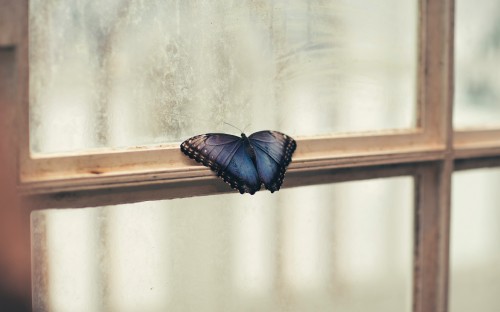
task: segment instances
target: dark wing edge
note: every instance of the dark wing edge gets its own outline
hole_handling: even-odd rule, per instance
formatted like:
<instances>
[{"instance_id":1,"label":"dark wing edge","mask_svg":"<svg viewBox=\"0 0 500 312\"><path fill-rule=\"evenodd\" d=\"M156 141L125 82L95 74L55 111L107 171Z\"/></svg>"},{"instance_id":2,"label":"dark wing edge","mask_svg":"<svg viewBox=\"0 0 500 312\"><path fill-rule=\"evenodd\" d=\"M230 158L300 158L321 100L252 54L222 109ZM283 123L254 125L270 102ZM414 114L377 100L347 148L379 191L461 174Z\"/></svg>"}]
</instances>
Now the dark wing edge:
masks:
<instances>
[{"instance_id":1,"label":"dark wing edge","mask_svg":"<svg viewBox=\"0 0 500 312\"><path fill-rule=\"evenodd\" d=\"M254 133L249 137L253 146L254 146L264 153L273 160L277 160L273 156L266 152L259 141L268 143L270 141L264 140L259 140L258 136L267 132L276 138L276 140L283 143L283 154L281 160L278 164L279 168L279 173L268 183L263 185L272 193L279 190L283 182L284 178L287 168L290 163L292 159L292 155L296 149L297 145L295 140L291 137L283 133L276 131L262 131Z\"/></svg>"},{"instance_id":2,"label":"dark wing edge","mask_svg":"<svg viewBox=\"0 0 500 312\"><path fill-rule=\"evenodd\" d=\"M208 167L217 173L222 170L227 166L227 163L219 164L211 160L218 157L210 159L210 155L211 149L208 153L204 153L203 149L207 146L206 141L210 136L215 135L221 135L219 134L213 134L204 134L195 136L188 139L183 142L180 146L182 152L190 158ZM240 145L238 143L233 150L229 154L230 157L226 158L226 160L231 158L237 150ZM233 143L240 139L234 135L234 141L228 143ZM218 152L222 152L223 148Z\"/></svg>"},{"instance_id":3,"label":"dark wing edge","mask_svg":"<svg viewBox=\"0 0 500 312\"><path fill-rule=\"evenodd\" d=\"M225 159L230 160L225 164L220 164L210 159L209 155L205 155L203 152L203 147L205 146L205 142L210 134L205 134L201 135L198 135L184 141L180 146L181 150L185 155L199 163L203 164L204 166L208 167L220 177L233 189L238 190L241 194L245 193L254 194L262 187L255 188L247 185L239 178L229 172L223 171L227 166L234 155L242 145L242 142L237 143L233 150L230 152L230 156ZM233 136L238 140L241 139L235 136Z\"/></svg>"}]
</instances>

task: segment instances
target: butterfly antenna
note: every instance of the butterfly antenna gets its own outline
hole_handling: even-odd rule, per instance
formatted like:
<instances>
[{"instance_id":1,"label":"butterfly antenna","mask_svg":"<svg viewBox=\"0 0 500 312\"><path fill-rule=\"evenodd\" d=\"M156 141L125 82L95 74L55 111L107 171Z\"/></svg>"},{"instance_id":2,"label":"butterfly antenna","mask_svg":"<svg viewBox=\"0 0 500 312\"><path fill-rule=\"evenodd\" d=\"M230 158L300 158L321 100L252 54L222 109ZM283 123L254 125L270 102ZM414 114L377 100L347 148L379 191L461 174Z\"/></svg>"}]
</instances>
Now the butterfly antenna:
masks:
<instances>
[{"instance_id":1,"label":"butterfly antenna","mask_svg":"<svg viewBox=\"0 0 500 312\"><path fill-rule=\"evenodd\" d=\"M251 123L250 123L246 125L243 130L245 130L243 132L247 130L247 128L251 126Z\"/></svg>"},{"instance_id":2,"label":"butterfly antenna","mask_svg":"<svg viewBox=\"0 0 500 312\"><path fill-rule=\"evenodd\" d=\"M243 131L237 127L231 124L224 121L222 122L225 124L231 126L236 129L240 131L240 133L244 133L244 131Z\"/></svg>"}]
</instances>

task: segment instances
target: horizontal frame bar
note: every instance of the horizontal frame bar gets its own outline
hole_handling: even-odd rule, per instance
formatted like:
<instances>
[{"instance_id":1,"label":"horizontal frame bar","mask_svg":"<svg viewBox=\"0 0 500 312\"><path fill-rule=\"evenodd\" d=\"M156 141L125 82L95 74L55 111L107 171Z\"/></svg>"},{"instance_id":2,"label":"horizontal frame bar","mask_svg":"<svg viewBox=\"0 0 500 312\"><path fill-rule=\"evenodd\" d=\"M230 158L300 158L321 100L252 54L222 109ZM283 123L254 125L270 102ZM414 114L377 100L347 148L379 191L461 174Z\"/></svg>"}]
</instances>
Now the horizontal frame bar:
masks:
<instances>
[{"instance_id":1,"label":"horizontal frame bar","mask_svg":"<svg viewBox=\"0 0 500 312\"><path fill-rule=\"evenodd\" d=\"M26 195L52 193L114 187L180 183L189 180L204 179L213 176L209 169L197 164L183 155L175 143L152 150L140 149L99 153L84 155L67 155L33 159L33 165L39 169L23 173L19 190ZM338 168L369 166L440 160L444 158L445 151L444 146L419 143L420 133L409 132L384 135L348 136L328 138L297 139L298 147L288 172L301 171L311 171ZM482 131L455 131L455 142L452 150L448 152L453 159L463 159L493 157L500 156L500 130L486 130Z\"/></svg>"},{"instance_id":2,"label":"horizontal frame bar","mask_svg":"<svg viewBox=\"0 0 500 312\"><path fill-rule=\"evenodd\" d=\"M183 155L177 146L171 146L160 149L144 151L131 151L81 156L71 156L48 158L38 160L37 168L43 169L36 175L25 173L20 188L23 194L27 195L117 187L125 187L145 185L181 183L187 180L191 181L213 177L213 173L207 168L194 162ZM415 142L418 135L414 134L399 134L384 136L345 137L330 139L297 139L298 147L288 172L307 171L311 172L328 169L405 163L438 160L442 158L444 151L443 147L431 145L413 145L406 143L403 149L401 142ZM57 166L62 169L57 171L50 170ZM82 162L81 166L75 168L74 164ZM100 166L88 167L96 162ZM169 162L160 162L165 158Z\"/></svg>"},{"instance_id":3,"label":"horizontal frame bar","mask_svg":"<svg viewBox=\"0 0 500 312\"><path fill-rule=\"evenodd\" d=\"M460 159L469 158L486 157L500 155L500 129L483 129L485 130L455 131L454 138L454 150L455 158Z\"/></svg>"},{"instance_id":4,"label":"horizontal frame bar","mask_svg":"<svg viewBox=\"0 0 500 312\"><path fill-rule=\"evenodd\" d=\"M201 179L183 181L174 184L134 185L126 187L104 188L71 192L64 192L32 195L28 197L32 204L33 209L56 208L78 208L113 205L155 200L160 200L198 196L231 193L235 192L220 179L212 176ZM401 176L415 176L426 163L418 165L410 164L376 166L353 168L335 168L318 170L314 172L308 171L297 171L287 172L284 187L295 187L360 180ZM246 194L244 196L252 196Z\"/></svg>"}]
</instances>

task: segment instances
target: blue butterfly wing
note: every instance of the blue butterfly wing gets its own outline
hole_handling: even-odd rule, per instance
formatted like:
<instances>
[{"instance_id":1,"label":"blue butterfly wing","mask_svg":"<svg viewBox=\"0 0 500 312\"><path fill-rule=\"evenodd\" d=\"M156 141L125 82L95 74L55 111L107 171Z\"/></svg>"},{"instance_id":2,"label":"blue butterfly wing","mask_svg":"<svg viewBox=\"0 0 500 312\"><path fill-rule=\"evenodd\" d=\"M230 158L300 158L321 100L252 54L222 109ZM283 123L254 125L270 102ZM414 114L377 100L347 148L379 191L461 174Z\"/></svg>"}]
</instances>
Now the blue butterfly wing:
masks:
<instances>
[{"instance_id":1,"label":"blue butterfly wing","mask_svg":"<svg viewBox=\"0 0 500 312\"><path fill-rule=\"evenodd\" d=\"M225 170L222 171L221 177L235 189L239 190L241 194L246 192L252 194L259 190L260 190L262 182L260 180L255 166L242 140L242 143L239 147L231 160Z\"/></svg>"},{"instance_id":2,"label":"blue butterfly wing","mask_svg":"<svg viewBox=\"0 0 500 312\"><path fill-rule=\"evenodd\" d=\"M279 190L282 184L287 167L291 161L292 155L296 148L296 143L294 139L282 133L275 131L270 131L269 130L256 132L249 136L249 141L255 152L255 160L258 174L260 179L267 189L272 192Z\"/></svg>"},{"instance_id":3,"label":"blue butterfly wing","mask_svg":"<svg viewBox=\"0 0 500 312\"><path fill-rule=\"evenodd\" d=\"M212 133L195 136L185 141L181 144L181 150L184 154L208 167L212 170L234 189L238 189L240 193L248 193L253 194L260 189L261 183L258 173L242 138L231 135L219 133Z\"/></svg>"}]
</instances>

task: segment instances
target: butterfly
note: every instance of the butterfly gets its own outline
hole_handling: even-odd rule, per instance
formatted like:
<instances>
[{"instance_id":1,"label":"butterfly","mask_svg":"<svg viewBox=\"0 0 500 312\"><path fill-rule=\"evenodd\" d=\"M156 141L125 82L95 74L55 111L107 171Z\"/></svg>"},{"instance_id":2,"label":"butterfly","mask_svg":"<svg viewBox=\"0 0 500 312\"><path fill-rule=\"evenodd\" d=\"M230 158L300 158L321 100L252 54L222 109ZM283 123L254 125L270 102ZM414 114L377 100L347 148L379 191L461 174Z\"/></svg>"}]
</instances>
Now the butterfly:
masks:
<instances>
[{"instance_id":1,"label":"butterfly","mask_svg":"<svg viewBox=\"0 0 500 312\"><path fill-rule=\"evenodd\" d=\"M294 139L287 135L276 131L265 130L254 133L247 137L243 132L240 137L222 133L212 133L197 135L186 140L180 146L182 152L189 157L208 167L233 188L238 190L241 194L246 193L252 194L261 189L262 184L272 193L279 190L282 184L287 167L291 161L292 155L297 145Z\"/></svg>"}]
</instances>

